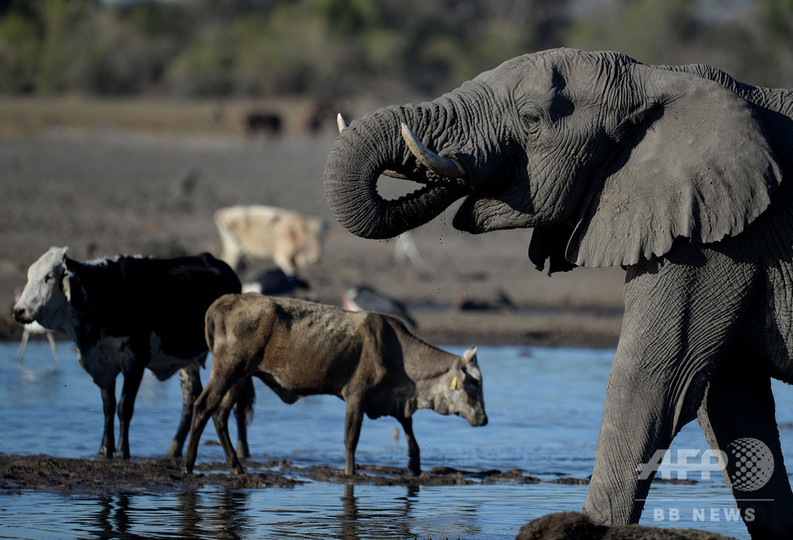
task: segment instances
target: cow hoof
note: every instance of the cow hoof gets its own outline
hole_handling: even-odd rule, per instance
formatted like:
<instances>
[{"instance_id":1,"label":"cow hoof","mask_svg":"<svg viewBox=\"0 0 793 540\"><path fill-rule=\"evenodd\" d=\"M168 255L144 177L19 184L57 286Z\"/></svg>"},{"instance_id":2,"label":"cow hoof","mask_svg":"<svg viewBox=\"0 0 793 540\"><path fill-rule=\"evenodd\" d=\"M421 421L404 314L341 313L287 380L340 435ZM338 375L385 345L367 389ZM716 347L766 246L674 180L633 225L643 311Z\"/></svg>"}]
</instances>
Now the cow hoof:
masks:
<instances>
[{"instance_id":1,"label":"cow hoof","mask_svg":"<svg viewBox=\"0 0 793 540\"><path fill-rule=\"evenodd\" d=\"M182 458L182 450L180 446L176 443L172 443L169 448L165 455L166 458Z\"/></svg>"}]
</instances>

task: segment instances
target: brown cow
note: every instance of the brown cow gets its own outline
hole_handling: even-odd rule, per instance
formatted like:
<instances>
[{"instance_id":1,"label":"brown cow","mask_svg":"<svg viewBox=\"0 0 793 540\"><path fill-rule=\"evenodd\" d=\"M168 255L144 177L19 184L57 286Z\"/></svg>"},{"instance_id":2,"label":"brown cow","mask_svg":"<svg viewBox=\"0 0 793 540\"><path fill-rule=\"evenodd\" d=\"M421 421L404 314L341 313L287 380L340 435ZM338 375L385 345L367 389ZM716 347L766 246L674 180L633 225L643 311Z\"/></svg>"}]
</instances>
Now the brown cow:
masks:
<instances>
[{"instance_id":1,"label":"brown cow","mask_svg":"<svg viewBox=\"0 0 793 540\"><path fill-rule=\"evenodd\" d=\"M206 314L206 340L214 358L209 382L195 402L190 437L184 461L185 472L190 472L194 466L200 436L211 414L230 468L236 473L243 473L244 469L235 453L228 434L227 424L230 408L242 381L256 375L286 403L294 403L299 397L316 394L333 394L346 401L345 436L346 457L345 474L355 473L354 457L364 414L374 419L384 415L394 416L403 427L408 444L410 472L420 475L420 453L412 428L412 415L417 409L430 408L441 414L456 414L468 420L473 427L487 424L482 388L482 376L477 364L476 349L470 349L461 357L438 349L411 334L400 321L390 316L368 312L348 312L335 307L294 299L268 297L253 293L224 295L212 304Z\"/></svg>"}]
</instances>

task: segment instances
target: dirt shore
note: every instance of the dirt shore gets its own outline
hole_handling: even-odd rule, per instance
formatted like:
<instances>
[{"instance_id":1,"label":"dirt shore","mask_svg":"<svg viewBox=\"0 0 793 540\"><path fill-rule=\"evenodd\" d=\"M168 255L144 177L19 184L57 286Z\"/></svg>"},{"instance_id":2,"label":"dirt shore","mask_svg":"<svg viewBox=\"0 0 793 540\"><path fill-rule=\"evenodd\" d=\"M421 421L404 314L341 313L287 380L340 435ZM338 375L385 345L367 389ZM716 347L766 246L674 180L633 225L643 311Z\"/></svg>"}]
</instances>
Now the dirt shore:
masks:
<instances>
[{"instance_id":1,"label":"dirt shore","mask_svg":"<svg viewBox=\"0 0 793 540\"><path fill-rule=\"evenodd\" d=\"M152 458L125 460L59 458L45 455L20 456L0 454L0 495L10 495L33 489L62 494L82 493L87 494L103 494L113 492L169 492L214 486L232 489L277 487L288 488L304 483L308 480L349 484L388 485L464 485L484 483L534 484L543 481L516 469L508 471L466 471L443 467L425 471L419 476L411 476L405 468L360 465L355 476L347 477L342 470L322 465L296 468L290 461L270 462L246 461L247 472L243 475L232 475L224 463L199 463L192 474L183 474L181 460ZM550 481L554 483L588 483L585 479L561 478Z\"/></svg>"},{"instance_id":2,"label":"dirt shore","mask_svg":"<svg viewBox=\"0 0 793 540\"><path fill-rule=\"evenodd\" d=\"M204 251L219 253L219 238L211 216L219 208L245 202L290 208L325 219L330 226L322 261L303 275L311 285L310 298L337 305L345 289L365 283L408 304L418 324L417 333L431 342L453 344L536 344L610 347L615 345L621 322L623 272L619 269L582 269L549 277L535 269L526 256L531 232L526 230L496 232L474 237L451 228L453 209L411 234L421 259L398 261L395 242L358 239L338 226L326 207L322 186L322 169L333 135L288 135L278 138L248 138L228 134L220 136L194 135L170 136L118 129L80 129L53 126L23 137L0 141L0 163L4 186L0 209L6 221L0 232L0 335L16 340L22 331L10 316L15 291L25 286L27 267L52 245L69 245L71 257L82 260L121 253L167 256ZM461 310L456 307L464 298L477 309ZM251 267L240 276L245 280L262 268Z\"/></svg>"}]
</instances>

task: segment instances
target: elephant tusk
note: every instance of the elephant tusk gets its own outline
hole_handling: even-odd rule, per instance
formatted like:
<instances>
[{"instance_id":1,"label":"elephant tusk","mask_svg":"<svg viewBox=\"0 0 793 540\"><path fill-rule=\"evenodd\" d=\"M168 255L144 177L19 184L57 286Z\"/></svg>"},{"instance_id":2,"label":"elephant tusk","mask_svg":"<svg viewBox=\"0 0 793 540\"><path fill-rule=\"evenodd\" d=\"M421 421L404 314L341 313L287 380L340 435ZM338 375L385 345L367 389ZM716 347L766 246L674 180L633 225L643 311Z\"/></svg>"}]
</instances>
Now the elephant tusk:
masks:
<instances>
[{"instance_id":1,"label":"elephant tusk","mask_svg":"<svg viewBox=\"0 0 793 540\"><path fill-rule=\"evenodd\" d=\"M338 130L340 134L349 124L348 123L341 113L338 113L336 118Z\"/></svg>"},{"instance_id":2,"label":"elephant tusk","mask_svg":"<svg viewBox=\"0 0 793 540\"><path fill-rule=\"evenodd\" d=\"M341 132L350 125L348 123L341 113L338 113L336 118L337 122L337 126L340 134ZM410 179L406 176L391 170L383 170L382 174L393 178L400 179Z\"/></svg>"},{"instance_id":3,"label":"elephant tusk","mask_svg":"<svg viewBox=\"0 0 793 540\"><path fill-rule=\"evenodd\" d=\"M417 159L426 167L432 171L443 177L454 178L465 178L467 173L461 164L457 161L451 158L443 157L429 150L417 137L407 124L402 123L401 128L402 135L410 150Z\"/></svg>"}]
</instances>

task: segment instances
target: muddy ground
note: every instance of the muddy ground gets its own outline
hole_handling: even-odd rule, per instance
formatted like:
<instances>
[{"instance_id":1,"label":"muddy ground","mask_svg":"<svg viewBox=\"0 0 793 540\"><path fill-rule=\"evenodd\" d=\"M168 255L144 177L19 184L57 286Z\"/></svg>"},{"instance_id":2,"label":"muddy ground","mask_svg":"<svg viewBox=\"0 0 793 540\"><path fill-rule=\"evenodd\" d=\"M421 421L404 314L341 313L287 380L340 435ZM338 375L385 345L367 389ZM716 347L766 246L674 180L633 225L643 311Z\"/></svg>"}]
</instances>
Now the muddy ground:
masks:
<instances>
[{"instance_id":1,"label":"muddy ground","mask_svg":"<svg viewBox=\"0 0 793 540\"><path fill-rule=\"evenodd\" d=\"M246 138L242 136L181 135L177 137L114 129L79 129L54 125L26 136L0 140L0 216L0 334L7 339L18 339L22 330L10 317L15 291L25 287L27 267L52 245L67 245L73 258L80 260L121 253L167 256L204 251L219 253L219 239L211 217L216 208L241 203L265 204L294 209L326 219L330 227L322 261L302 275L311 285L310 298L337 305L345 289L365 283L408 304L417 323L416 334L437 344L530 344L614 347L621 323L623 273L620 269L580 270L551 277L535 270L526 257L531 231L507 231L478 236L464 235L451 228L452 210L412 234L420 259L399 261L394 242L362 240L337 226L324 203L321 168L334 135L289 135L278 138ZM179 462L153 459L125 461L79 460L53 457L0 455L0 492L9 493L29 488L65 491L165 490L211 484L238 487L294 485L301 478L347 482L341 472L324 467L296 472L290 463L248 465L255 472L239 478L227 475L223 464L212 464L191 476L183 476ZM516 472L470 473L446 469L427 472L418 479L404 475L406 470L366 469L357 481L379 483L463 483L473 481L536 481ZM457 307L464 298L478 307L466 311ZM252 266L242 273L243 281L262 268Z\"/></svg>"},{"instance_id":2,"label":"muddy ground","mask_svg":"<svg viewBox=\"0 0 793 540\"><path fill-rule=\"evenodd\" d=\"M169 492L196 489L206 486L214 486L232 489L278 487L287 488L302 484L309 480L350 484L435 486L462 485L480 483L540 483L540 479L526 475L521 470L499 471L466 471L443 467L425 471L419 476L413 476L404 468L360 465L355 476L347 477L342 470L326 466L296 467L289 461L267 462L246 461L246 474L233 476L223 462L199 463L192 474L183 474L181 460L152 458L124 460L59 458L45 455L23 456L0 454L0 495L16 494L25 490L36 489L62 494L102 494L116 492ZM587 483L585 479L562 478L552 482L559 483Z\"/></svg>"}]
</instances>

